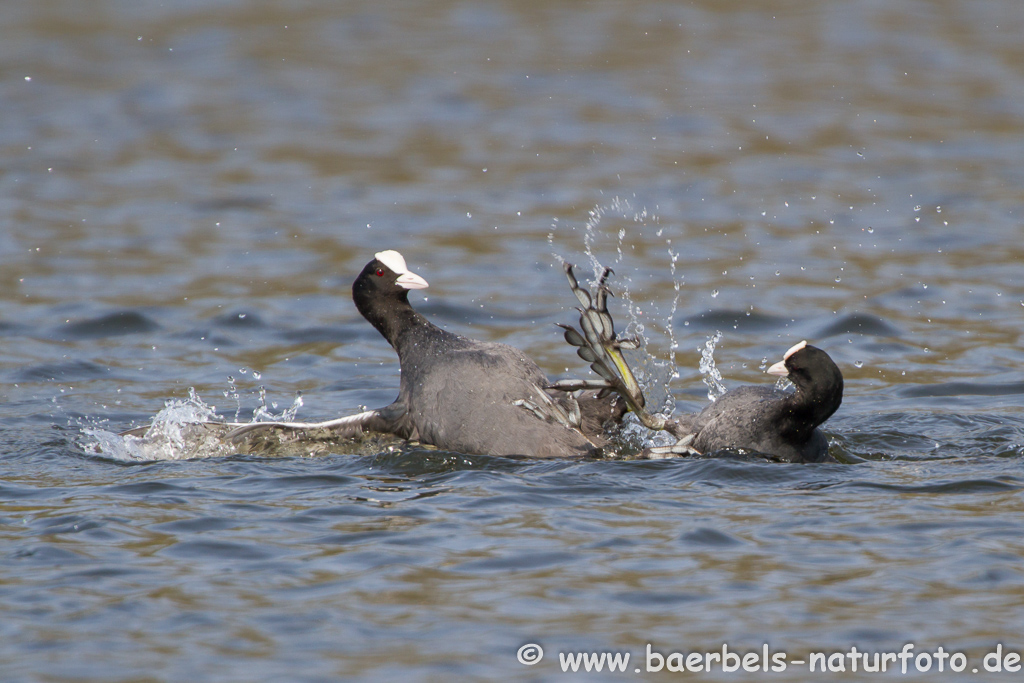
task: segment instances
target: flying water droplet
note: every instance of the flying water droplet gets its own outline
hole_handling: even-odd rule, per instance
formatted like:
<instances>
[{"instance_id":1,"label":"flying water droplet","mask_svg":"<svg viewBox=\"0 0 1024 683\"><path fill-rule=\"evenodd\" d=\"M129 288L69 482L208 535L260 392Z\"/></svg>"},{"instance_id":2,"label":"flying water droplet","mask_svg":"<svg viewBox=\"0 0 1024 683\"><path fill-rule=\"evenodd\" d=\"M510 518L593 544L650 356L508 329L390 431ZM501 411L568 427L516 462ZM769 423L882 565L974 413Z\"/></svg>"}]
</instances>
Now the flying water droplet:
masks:
<instances>
[{"instance_id":1,"label":"flying water droplet","mask_svg":"<svg viewBox=\"0 0 1024 683\"><path fill-rule=\"evenodd\" d=\"M713 354L717 344L722 339L722 332L716 331L715 335L707 340L701 352L701 359L698 368L702 376L702 380L708 387L708 396L709 400L714 401L727 391L723 384L721 375L716 366Z\"/></svg>"}]
</instances>

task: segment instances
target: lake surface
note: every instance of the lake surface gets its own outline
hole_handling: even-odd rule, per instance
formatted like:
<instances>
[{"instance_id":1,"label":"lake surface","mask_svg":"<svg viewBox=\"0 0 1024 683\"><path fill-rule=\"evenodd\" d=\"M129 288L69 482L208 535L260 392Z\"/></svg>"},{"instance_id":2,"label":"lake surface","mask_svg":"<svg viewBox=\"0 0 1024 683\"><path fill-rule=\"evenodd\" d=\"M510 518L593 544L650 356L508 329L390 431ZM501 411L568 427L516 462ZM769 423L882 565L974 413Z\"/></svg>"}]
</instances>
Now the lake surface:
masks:
<instances>
[{"instance_id":1,"label":"lake surface","mask_svg":"<svg viewBox=\"0 0 1024 683\"><path fill-rule=\"evenodd\" d=\"M895 653L912 643L911 673L920 680L1008 679L985 671L986 653L1024 653L1024 13L1012 2L211 2L9 0L0 7L0 676L4 681L281 681L561 678L566 655L630 653L626 673L590 673L588 680L638 679L665 657L663 676L690 652L784 653L787 668L777 680L874 679L853 656L816 659L814 653ZM847 378L844 405L824 427L840 464L790 466L750 458L549 462L444 453L381 440L312 454L217 456L130 462L97 449L97 435L146 424L192 388L218 415L247 422L260 409L319 421L386 404L397 394L399 366L392 350L354 310L348 285L376 250L397 248L432 287L413 296L414 305L447 330L512 344L529 353L553 377L587 376L553 322L575 322L558 256L590 275L590 257L614 268L612 307L619 323L647 337L648 352L679 369L669 388L679 411L696 411L708 401L698 364L702 349L720 331L713 357L728 387L767 381L761 369L802 338L829 351ZM759 674L710 669L688 676L708 680L754 679Z\"/></svg>"}]
</instances>

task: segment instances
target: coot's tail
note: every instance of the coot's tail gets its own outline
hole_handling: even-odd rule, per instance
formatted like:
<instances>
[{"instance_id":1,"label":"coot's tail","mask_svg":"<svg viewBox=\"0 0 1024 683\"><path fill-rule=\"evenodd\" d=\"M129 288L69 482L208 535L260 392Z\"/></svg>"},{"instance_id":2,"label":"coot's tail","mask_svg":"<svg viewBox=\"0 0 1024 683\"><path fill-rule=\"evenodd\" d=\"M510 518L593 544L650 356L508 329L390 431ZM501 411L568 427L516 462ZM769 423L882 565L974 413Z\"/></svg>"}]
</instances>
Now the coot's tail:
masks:
<instances>
[{"instance_id":1,"label":"coot's tail","mask_svg":"<svg viewBox=\"0 0 1024 683\"><path fill-rule=\"evenodd\" d=\"M612 269L606 268L600 278L595 296L591 297L590 292L580 286L574 274L572 264L564 263L564 269L572 291L582 305L580 319L582 334L571 326L559 324L565 331L564 339L577 349L578 356L589 363L602 380L562 380L552 384L549 388L563 391L602 388L617 392L647 428L657 430L666 429L665 417L650 414L645 408L645 399L641 389L623 355L621 349L639 349L639 341L635 338L617 338L612 319L607 309L607 297L613 293L605 282Z\"/></svg>"}]
</instances>

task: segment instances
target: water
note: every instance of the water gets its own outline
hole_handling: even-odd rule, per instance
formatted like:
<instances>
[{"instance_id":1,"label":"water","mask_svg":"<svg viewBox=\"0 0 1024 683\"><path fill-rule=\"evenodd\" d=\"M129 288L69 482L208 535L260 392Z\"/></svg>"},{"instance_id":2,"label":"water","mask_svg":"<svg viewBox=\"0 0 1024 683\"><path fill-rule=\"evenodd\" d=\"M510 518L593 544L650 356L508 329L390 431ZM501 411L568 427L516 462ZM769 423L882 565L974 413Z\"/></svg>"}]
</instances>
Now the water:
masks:
<instances>
[{"instance_id":1,"label":"water","mask_svg":"<svg viewBox=\"0 0 1024 683\"><path fill-rule=\"evenodd\" d=\"M0 274L0 553L0 670L4 681L219 681L557 678L560 652L630 652L630 673L591 675L597 681L635 676L648 644L659 653L731 649L743 652L887 652L964 652L965 673L918 673L918 680L983 678L987 651L1024 651L1023 477L1024 327L1021 232L1024 87L1018 6L1004 2L711 4L707 3L422 3L414 14L402 3L142 3L15 0L0 7ZM414 305L447 329L524 348L555 379L584 370L552 323L576 320L555 252L582 266L594 257L616 269L612 314L649 338L648 350L665 362L674 349L676 410L697 410L707 402L697 349L721 330L714 358L725 387L767 381L760 367L803 338L829 351L846 375L845 403L825 427L841 465L790 466L743 460L528 462L414 449L384 439L354 448L327 445L282 455L232 455L130 463L86 451L87 430L115 431L142 424L193 389L225 419L292 410L298 420L326 419L389 403L398 389L395 355L350 305L347 286L376 250L396 247L432 285ZM545 658L528 669L515 655L526 643L542 644ZM794 663L779 680L822 680ZM706 680L745 679L716 670Z\"/></svg>"}]
</instances>

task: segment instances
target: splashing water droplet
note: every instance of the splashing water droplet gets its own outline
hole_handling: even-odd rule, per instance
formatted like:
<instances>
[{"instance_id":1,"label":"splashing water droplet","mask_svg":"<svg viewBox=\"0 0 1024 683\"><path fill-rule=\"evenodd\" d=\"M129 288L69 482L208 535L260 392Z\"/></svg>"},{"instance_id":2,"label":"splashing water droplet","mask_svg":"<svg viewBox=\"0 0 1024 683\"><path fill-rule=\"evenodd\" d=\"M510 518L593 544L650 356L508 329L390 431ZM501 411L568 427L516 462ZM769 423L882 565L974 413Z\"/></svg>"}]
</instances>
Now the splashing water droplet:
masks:
<instances>
[{"instance_id":1,"label":"splashing water droplet","mask_svg":"<svg viewBox=\"0 0 1024 683\"><path fill-rule=\"evenodd\" d=\"M860 360L858 360L854 362L854 366L857 368L861 368L864 366L864 362Z\"/></svg>"},{"instance_id":2,"label":"splashing water droplet","mask_svg":"<svg viewBox=\"0 0 1024 683\"><path fill-rule=\"evenodd\" d=\"M189 388L189 398L184 400L174 399L166 401L164 408L154 416L152 423L143 436L121 435L102 429L83 429L79 445L88 452L120 461L130 462L164 460L174 460L230 454L234 448L221 442L215 433L208 433L201 429L195 429L193 425L220 421L214 407L204 403L193 388Z\"/></svg>"},{"instance_id":3,"label":"splashing water droplet","mask_svg":"<svg viewBox=\"0 0 1024 683\"><path fill-rule=\"evenodd\" d=\"M716 331L715 335L707 340L701 352L701 359L698 368L702 376L702 380L708 387L708 396L709 400L714 401L720 396L727 392L723 384L721 375L716 366L713 354L717 344L722 339L722 332Z\"/></svg>"}]
</instances>

